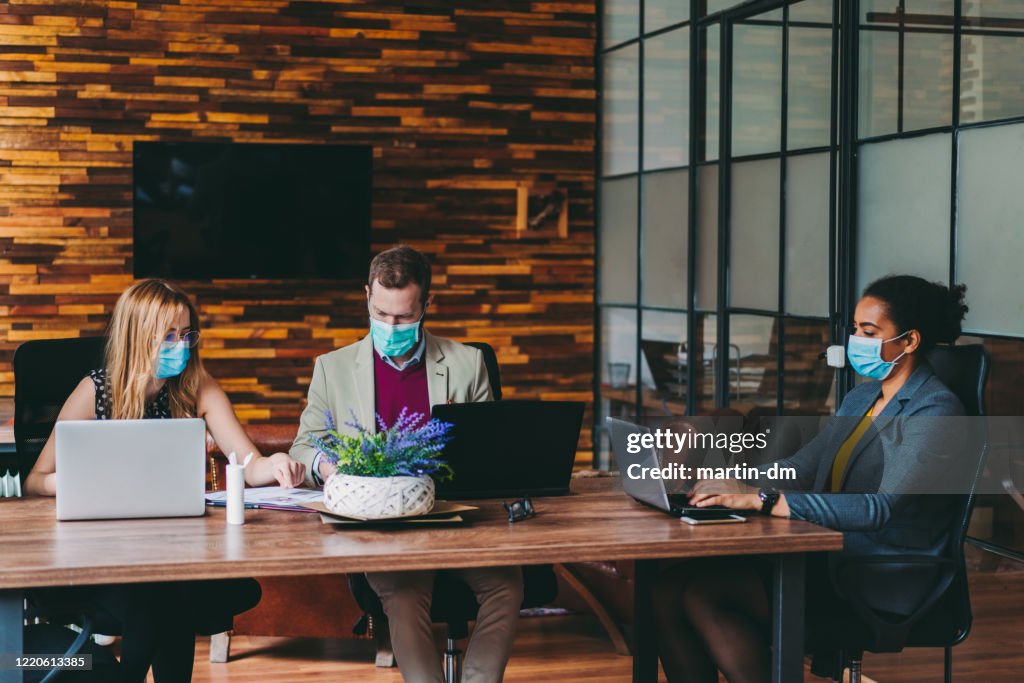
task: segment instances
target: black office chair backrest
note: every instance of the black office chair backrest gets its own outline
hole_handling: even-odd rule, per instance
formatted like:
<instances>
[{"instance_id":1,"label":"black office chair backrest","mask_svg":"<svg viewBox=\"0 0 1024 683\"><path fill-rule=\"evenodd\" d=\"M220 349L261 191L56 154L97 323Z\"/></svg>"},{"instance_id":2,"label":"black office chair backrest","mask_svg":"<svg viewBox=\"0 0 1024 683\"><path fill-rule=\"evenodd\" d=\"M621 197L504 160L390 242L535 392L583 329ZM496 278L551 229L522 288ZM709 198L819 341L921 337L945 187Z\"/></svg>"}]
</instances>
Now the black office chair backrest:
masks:
<instances>
[{"instance_id":1,"label":"black office chair backrest","mask_svg":"<svg viewBox=\"0 0 1024 683\"><path fill-rule=\"evenodd\" d=\"M926 358L937 376L961 401L968 416L985 416L984 392L988 374L989 362L988 356L983 346L979 344L957 346L936 346L928 352Z\"/></svg>"},{"instance_id":2,"label":"black office chair backrest","mask_svg":"<svg viewBox=\"0 0 1024 683\"><path fill-rule=\"evenodd\" d=\"M985 415L985 391L989 367L989 357L983 346L978 344L957 346L937 346L927 353L927 359L938 378L961 400L967 416L981 418ZM913 633L910 638L910 644L937 645L954 644L963 640L969 632L972 622L964 549L964 545L975 501L975 491L984 467L988 444L986 437L978 446L977 460L969 493L961 497L961 504L956 519L958 526L951 535L949 553L956 567L956 574L947 596L947 604L951 610L951 626L955 631L946 642L922 642ZM919 630L926 632L932 629L926 627Z\"/></svg>"},{"instance_id":3,"label":"black office chair backrest","mask_svg":"<svg viewBox=\"0 0 1024 683\"><path fill-rule=\"evenodd\" d=\"M19 346L14 355L13 364L15 380L14 432L19 469L23 482L34 465L53 428L61 408L68 397L81 380L92 370L103 366L106 337L84 337L77 338L28 341Z\"/></svg>"},{"instance_id":4,"label":"black office chair backrest","mask_svg":"<svg viewBox=\"0 0 1024 683\"><path fill-rule=\"evenodd\" d=\"M927 353L927 360L938 377L960 400L964 407L966 416L981 418L985 416L985 405L984 396L989 366L989 357L983 346L979 344L958 346L937 346ZM987 438L979 445L978 460L969 494L966 498L960 519L959 538L953 538L962 555L963 540L966 536L974 501L974 491L984 466L984 460L987 450ZM975 433L984 433L980 430L969 430Z\"/></svg>"},{"instance_id":5,"label":"black office chair backrest","mask_svg":"<svg viewBox=\"0 0 1024 683\"><path fill-rule=\"evenodd\" d=\"M488 374L494 400L501 400L502 396L500 372L495 351L488 343L472 341L473 342L466 342L466 345L479 349L483 354L485 364Z\"/></svg>"}]
</instances>

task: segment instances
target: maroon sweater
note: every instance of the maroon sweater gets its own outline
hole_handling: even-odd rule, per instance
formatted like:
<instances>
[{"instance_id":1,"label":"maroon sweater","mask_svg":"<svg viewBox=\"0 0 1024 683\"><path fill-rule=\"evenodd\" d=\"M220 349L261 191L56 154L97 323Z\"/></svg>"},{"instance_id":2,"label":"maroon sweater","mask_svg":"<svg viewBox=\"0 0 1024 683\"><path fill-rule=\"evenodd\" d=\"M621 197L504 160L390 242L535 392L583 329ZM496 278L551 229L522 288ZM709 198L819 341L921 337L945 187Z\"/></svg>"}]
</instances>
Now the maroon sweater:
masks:
<instances>
[{"instance_id":1,"label":"maroon sweater","mask_svg":"<svg viewBox=\"0 0 1024 683\"><path fill-rule=\"evenodd\" d=\"M399 370L387 364L374 349L375 411L389 427L395 423L404 406L411 413L420 413L423 417L419 424L429 420L431 409L428 390L425 353L420 361Z\"/></svg>"}]
</instances>

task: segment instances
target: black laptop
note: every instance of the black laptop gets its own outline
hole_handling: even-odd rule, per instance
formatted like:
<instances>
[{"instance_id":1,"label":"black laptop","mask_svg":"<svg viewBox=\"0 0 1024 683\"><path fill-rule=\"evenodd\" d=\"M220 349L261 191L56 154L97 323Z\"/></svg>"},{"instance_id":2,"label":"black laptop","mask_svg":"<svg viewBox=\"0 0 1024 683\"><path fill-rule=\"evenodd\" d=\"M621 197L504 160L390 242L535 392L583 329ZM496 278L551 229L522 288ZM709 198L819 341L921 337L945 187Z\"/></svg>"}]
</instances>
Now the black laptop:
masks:
<instances>
[{"instance_id":1,"label":"black laptop","mask_svg":"<svg viewBox=\"0 0 1024 683\"><path fill-rule=\"evenodd\" d=\"M583 417L584 403L573 401L502 400L489 402L439 405L433 406L432 417L453 424L450 440L442 455L455 472L453 480L437 483L437 498L447 500L562 495L567 494Z\"/></svg>"}]
</instances>

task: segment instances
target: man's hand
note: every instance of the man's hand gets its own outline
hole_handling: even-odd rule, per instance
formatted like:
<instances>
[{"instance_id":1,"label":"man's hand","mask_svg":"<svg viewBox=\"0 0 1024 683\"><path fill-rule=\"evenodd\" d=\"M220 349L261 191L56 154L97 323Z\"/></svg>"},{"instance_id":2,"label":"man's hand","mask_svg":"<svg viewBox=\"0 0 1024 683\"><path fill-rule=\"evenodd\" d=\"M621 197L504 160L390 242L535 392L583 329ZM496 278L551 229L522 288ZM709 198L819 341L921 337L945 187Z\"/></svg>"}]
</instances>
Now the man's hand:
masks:
<instances>
[{"instance_id":1,"label":"man's hand","mask_svg":"<svg viewBox=\"0 0 1024 683\"><path fill-rule=\"evenodd\" d=\"M271 463L273 476L281 487L292 488L301 486L305 479L305 465L296 461L291 459L286 453L278 452L268 457Z\"/></svg>"},{"instance_id":2,"label":"man's hand","mask_svg":"<svg viewBox=\"0 0 1024 683\"><path fill-rule=\"evenodd\" d=\"M321 458L319 465L319 473L322 480L326 482L331 475L333 475L336 471L335 465L323 458Z\"/></svg>"}]
</instances>

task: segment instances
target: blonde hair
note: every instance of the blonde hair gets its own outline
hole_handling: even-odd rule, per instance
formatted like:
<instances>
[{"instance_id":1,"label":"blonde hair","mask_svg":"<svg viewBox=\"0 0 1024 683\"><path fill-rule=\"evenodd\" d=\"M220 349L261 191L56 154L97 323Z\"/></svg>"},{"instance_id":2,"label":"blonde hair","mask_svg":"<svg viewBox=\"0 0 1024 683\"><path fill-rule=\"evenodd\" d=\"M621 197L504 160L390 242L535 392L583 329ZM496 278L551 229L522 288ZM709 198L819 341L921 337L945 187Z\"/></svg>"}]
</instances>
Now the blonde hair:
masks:
<instances>
[{"instance_id":1,"label":"blonde hair","mask_svg":"<svg viewBox=\"0 0 1024 683\"><path fill-rule=\"evenodd\" d=\"M154 376L159 345L167 331L175 326L175 320L183 310L188 311L191 329L197 331L199 323L197 311L185 293L174 285L159 279L146 279L131 285L120 297L115 305L109 327L105 355L106 373L111 404L111 419L141 419L145 414L147 385ZM197 347L193 348L185 369L180 375L166 379L171 417L178 418L195 416L196 401L203 370Z\"/></svg>"}]
</instances>

